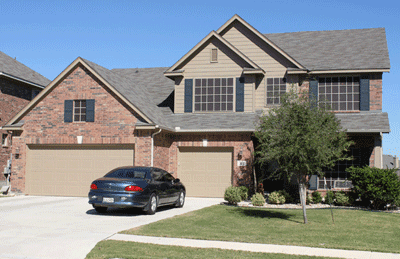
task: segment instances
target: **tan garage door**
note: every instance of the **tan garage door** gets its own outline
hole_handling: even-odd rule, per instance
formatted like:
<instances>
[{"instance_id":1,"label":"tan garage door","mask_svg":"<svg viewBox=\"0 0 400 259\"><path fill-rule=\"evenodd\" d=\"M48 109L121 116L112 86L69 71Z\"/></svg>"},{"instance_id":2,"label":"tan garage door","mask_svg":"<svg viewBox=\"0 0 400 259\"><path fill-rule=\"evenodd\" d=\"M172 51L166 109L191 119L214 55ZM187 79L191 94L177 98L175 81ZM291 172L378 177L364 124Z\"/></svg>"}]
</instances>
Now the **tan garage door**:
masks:
<instances>
[{"instance_id":1,"label":"tan garage door","mask_svg":"<svg viewBox=\"0 0 400 259\"><path fill-rule=\"evenodd\" d=\"M134 165L134 145L99 145L95 146L75 145L51 146L49 145L29 145L27 152L26 193L33 195L79 196L87 196L92 181L102 176L112 169L121 166Z\"/></svg>"},{"instance_id":2,"label":"tan garage door","mask_svg":"<svg viewBox=\"0 0 400 259\"><path fill-rule=\"evenodd\" d=\"M220 148L188 147L179 148L178 176L186 188L187 196L198 197L223 197L225 189L231 185L232 179L232 148Z\"/></svg>"}]
</instances>

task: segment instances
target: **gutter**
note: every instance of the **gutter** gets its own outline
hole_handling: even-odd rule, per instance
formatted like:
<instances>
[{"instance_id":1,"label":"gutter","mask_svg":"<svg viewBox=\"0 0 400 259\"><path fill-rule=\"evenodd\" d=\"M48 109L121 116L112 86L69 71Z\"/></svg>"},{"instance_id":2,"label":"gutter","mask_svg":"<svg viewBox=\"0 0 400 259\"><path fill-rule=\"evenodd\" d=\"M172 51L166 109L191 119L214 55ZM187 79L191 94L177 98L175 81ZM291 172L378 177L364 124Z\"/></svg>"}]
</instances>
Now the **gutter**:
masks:
<instances>
[{"instance_id":1,"label":"gutter","mask_svg":"<svg viewBox=\"0 0 400 259\"><path fill-rule=\"evenodd\" d=\"M158 125L156 125L155 128L159 128L159 131L152 134L151 137L151 167L153 167L154 161L154 136L160 133L161 133L162 129L161 127L160 129Z\"/></svg>"}]
</instances>

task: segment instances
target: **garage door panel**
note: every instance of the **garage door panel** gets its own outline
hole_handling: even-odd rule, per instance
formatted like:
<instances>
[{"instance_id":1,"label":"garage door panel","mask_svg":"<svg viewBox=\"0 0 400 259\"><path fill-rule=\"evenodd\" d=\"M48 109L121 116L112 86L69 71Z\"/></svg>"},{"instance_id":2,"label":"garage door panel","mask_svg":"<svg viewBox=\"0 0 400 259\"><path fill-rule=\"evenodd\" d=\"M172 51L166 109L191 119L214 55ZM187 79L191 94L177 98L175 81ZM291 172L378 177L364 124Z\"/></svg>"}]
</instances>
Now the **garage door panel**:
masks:
<instances>
[{"instance_id":1,"label":"garage door panel","mask_svg":"<svg viewBox=\"0 0 400 259\"><path fill-rule=\"evenodd\" d=\"M187 196L202 197L223 197L226 188L231 185L232 171L232 148L218 148L210 147L212 148L192 147L181 147L179 150L178 176L182 181L186 188L187 192Z\"/></svg>"},{"instance_id":2,"label":"garage door panel","mask_svg":"<svg viewBox=\"0 0 400 259\"><path fill-rule=\"evenodd\" d=\"M97 146L73 145L63 145L59 146L51 145L29 145L27 155L26 192L33 195L49 195L72 196L87 196L90 184L93 180L102 176L112 169L121 166L126 166L133 165L134 155L134 145L101 145Z\"/></svg>"}]
</instances>

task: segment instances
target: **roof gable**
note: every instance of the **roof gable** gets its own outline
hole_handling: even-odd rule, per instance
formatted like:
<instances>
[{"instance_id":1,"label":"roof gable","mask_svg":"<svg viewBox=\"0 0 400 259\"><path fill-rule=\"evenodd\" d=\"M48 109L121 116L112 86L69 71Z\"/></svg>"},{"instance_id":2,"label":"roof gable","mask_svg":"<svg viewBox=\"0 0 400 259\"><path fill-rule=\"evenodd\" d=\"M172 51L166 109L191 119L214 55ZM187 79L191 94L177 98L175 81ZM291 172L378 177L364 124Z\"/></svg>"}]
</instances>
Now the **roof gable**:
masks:
<instances>
[{"instance_id":1,"label":"roof gable","mask_svg":"<svg viewBox=\"0 0 400 259\"><path fill-rule=\"evenodd\" d=\"M217 33L222 36L223 36L226 31L233 23L238 22L240 23L253 33L264 42L280 54L285 58L296 66L301 69L305 67L287 53L283 50L277 45L266 37L252 26L240 17L240 16L236 14L217 30Z\"/></svg>"},{"instance_id":2,"label":"roof gable","mask_svg":"<svg viewBox=\"0 0 400 259\"><path fill-rule=\"evenodd\" d=\"M250 66L246 68L249 68L258 70L262 70L258 65L246 56L230 43L214 31L212 31L187 53L179 60L164 73L168 76L168 73L172 73L177 70L179 70L182 65L193 57L198 50L205 46L210 39L214 37L215 38L223 44L240 58L248 64Z\"/></svg>"},{"instance_id":3,"label":"roof gable","mask_svg":"<svg viewBox=\"0 0 400 259\"><path fill-rule=\"evenodd\" d=\"M59 75L42 91L23 109L15 116L8 122L6 126L13 126L13 124L20 122L25 115L31 110L43 99L74 69L80 65L84 66L88 70L105 85L117 96L128 106L132 108L136 112L149 124L153 124L153 121L139 109L128 100L125 96L120 93L115 86L121 88L125 88L128 80L111 72L111 71L92 62L83 59L79 57L74 61Z\"/></svg>"},{"instance_id":4,"label":"roof gable","mask_svg":"<svg viewBox=\"0 0 400 259\"><path fill-rule=\"evenodd\" d=\"M0 74L5 76L31 85L39 88L43 88L48 85L51 81L33 70L21 63L0 51Z\"/></svg>"}]
</instances>

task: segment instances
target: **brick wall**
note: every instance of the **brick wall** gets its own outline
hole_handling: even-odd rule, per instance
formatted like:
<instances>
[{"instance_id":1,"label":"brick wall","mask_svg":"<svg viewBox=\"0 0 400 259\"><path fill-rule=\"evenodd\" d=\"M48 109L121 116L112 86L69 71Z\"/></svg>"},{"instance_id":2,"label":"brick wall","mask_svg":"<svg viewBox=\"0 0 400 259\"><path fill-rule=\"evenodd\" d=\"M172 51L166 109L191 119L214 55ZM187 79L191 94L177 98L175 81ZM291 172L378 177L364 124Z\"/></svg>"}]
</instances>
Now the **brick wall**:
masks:
<instances>
[{"instance_id":1,"label":"brick wall","mask_svg":"<svg viewBox=\"0 0 400 259\"><path fill-rule=\"evenodd\" d=\"M12 118L23 108L28 104L31 99L32 95L32 89L21 83L14 81L8 79L0 76L0 126L3 126ZM0 181L4 181L5 179L3 171L8 159L10 159L11 149L11 145L5 146L0 146ZM8 134L8 143L10 143L10 136L6 130L0 130L0 138L4 134Z\"/></svg>"},{"instance_id":2,"label":"brick wall","mask_svg":"<svg viewBox=\"0 0 400 259\"><path fill-rule=\"evenodd\" d=\"M370 78L370 110L382 110L382 73L378 74L372 74Z\"/></svg>"},{"instance_id":3,"label":"brick wall","mask_svg":"<svg viewBox=\"0 0 400 259\"><path fill-rule=\"evenodd\" d=\"M26 151L26 144L77 144L77 136L83 136L83 144L135 144L135 163L138 165L150 165L150 141L151 131L141 131L139 135L134 135L137 116L133 111L129 111L116 96L87 70L84 67L78 66L70 73L43 99L22 119L25 121L21 135L13 138L13 155L18 148L20 154L19 159L14 159L12 166L12 192L24 193L25 187ZM80 122L64 123L64 100L95 99L95 122Z\"/></svg>"}]
</instances>

